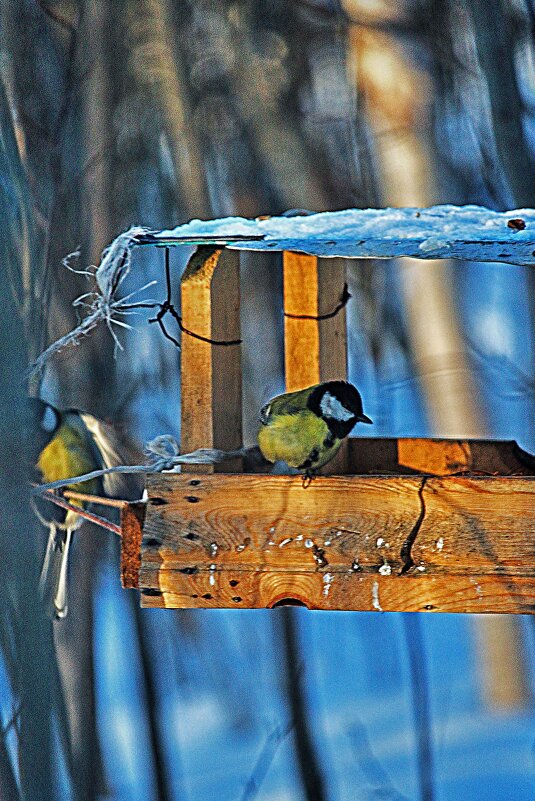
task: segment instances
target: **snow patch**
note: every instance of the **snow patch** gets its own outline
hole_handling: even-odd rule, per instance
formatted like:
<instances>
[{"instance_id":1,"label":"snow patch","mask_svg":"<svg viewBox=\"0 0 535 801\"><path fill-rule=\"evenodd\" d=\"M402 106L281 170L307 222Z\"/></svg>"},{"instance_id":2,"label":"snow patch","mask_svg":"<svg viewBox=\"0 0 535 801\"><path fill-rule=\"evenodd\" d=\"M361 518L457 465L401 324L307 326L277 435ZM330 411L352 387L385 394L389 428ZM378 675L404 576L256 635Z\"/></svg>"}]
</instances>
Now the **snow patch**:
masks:
<instances>
[{"instance_id":1,"label":"snow patch","mask_svg":"<svg viewBox=\"0 0 535 801\"><path fill-rule=\"evenodd\" d=\"M383 611L380 603L379 596L379 585L377 581L374 581L372 587L372 604L373 608L377 611Z\"/></svg>"}]
</instances>

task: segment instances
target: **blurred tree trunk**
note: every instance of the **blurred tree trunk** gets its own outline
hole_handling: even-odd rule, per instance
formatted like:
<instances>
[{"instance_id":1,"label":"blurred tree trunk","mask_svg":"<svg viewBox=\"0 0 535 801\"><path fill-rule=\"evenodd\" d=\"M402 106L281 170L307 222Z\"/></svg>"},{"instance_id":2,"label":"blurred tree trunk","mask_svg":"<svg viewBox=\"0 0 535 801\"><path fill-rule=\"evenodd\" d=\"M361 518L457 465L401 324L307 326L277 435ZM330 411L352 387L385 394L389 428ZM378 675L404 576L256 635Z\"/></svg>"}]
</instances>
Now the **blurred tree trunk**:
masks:
<instances>
[{"instance_id":1,"label":"blurred tree trunk","mask_svg":"<svg viewBox=\"0 0 535 801\"><path fill-rule=\"evenodd\" d=\"M421 613L404 613L402 617L407 647L410 676L409 681L412 693L412 708L414 720L414 726L417 736L417 766L420 788L420 801L432 801L435 797L433 740L432 733L433 729L430 710L429 681L427 666L427 657L421 623Z\"/></svg>"},{"instance_id":2,"label":"blurred tree trunk","mask_svg":"<svg viewBox=\"0 0 535 801\"><path fill-rule=\"evenodd\" d=\"M5 734L0 735L0 797L1 801L20 801L21 798L15 777L13 769L5 743Z\"/></svg>"},{"instance_id":3,"label":"blurred tree trunk","mask_svg":"<svg viewBox=\"0 0 535 801\"><path fill-rule=\"evenodd\" d=\"M381 154L386 192L386 205L425 206L442 199L441 190L432 180L437 150L429 135L429 104L432 96L435 109L451 109L462 103L462 87L466 87L468 76L476 85L472 90L477 94L477 65L470 60L467 25L470 21L456 0L422 4L420 20L414 20L419 36L433 55L430 73L435 84L430 84L427 74L410 63L405 53L391 36L365 29L358 33L362 46L360 63L372 97L372 117L378 130L395 131ZM405 259L400 273L414 362L426 400L432 434L440 436L483 437L489 433L456 310L453 266L446 261L428 262ZM527 701L525 681L521 679L522 651L517 622L510 616L505 619L490 618L477 637L486 700L499 707L507 697L516 704ZM495 198L504 197L503 174L499 164L491 163L486 171L486 187ZM492 156L491 133L483 135L484 120L482 111L479 122L482 165ZM452 165L462 186L462 167ZM503 683L516 685L507 690ZM478 186L472 183L471 192Z\"/></svg>"},{"instance_id":4,"label":"blurred tree trunk","mask_svg":"<svg viewBox=\"0 0 535 801\"><path fill-rule=\"evenodd\" d=\"M511 20L503 0L470 0L469 5L472 17L479 61L487 83L494 131L500 159L514 197L515 208L532 207L535 195L535 166L533 157L525 136L523 127L524 105L520 94L514 60L516 43L510 31Z\"/></svg>"},{"instance_id":5,"label":"blurred tree trunk","mask_svg":"<svg viewBox=\"0 0 535 801\"><path fill-rule=\"evenodd\" d=\"M319 765L317 746L314 742L313 733L303 682L304 656L299 642L297 621L298 613L296 609L287 607L279 610L282 627L282 636L285 660L285 675L288 704L294 729L294 739L298 765L303 785L304 795L308 801L325 801L327 797L324 778Z\"/></svg>"},{"instance_id":6,"label":"blurred tree trunk","mask_svg":"<svg viewBox=\"0 0 535 801\"><path fill-rule=\"evenodd\" d=\"M39 325L46 335L36 338L39 349L76 324L77 316L70 303L90 288L85 277L69 273L61 264L62 259L82 243L81 258L76 269L98 261L100 253L111 237L109 162L113 148L110 142L109 62L109 5L105 0L76 4L65 2L37 4L24 1L11 21L10 38L14 72L14 101L17 105L26 148L26 157L33 195L32 201L41 224L40 239L44 272L38 273L34 264L35 309L45 315ZM77 575L69 620L55 625L56 643L67 702L76 794L81 799L93 799L99 791L101 772L95 714L92 625L92 601L94 577L102 555L85 528L77 534L74 571ZM115 399L113 345L104 327L47 369L48 396L60 405L86 408L101 414L111 412ZM38 65L47 62L47 71L43 72Z\"/></svg>"},{"instance_id":7,"label":"blurred tree trunk","mask_svg":"<svg viewBox=\"0 0 535 801\"><path fill-rule=\"evenodd\" d=\"M80 12L71 27L64 57L63 87L63 103L55 122L55 146L52 156L53 194L48 222L49 228L47 263L47 287L50 298L48 321L48 342L53 341L77 324L79 312L71 306L73 299L93 289L85 275L69 272L62 263L67 255L79 250L79 259L71 263L75 270L82 270L99 261L100 254L115 230L109 207L109 164L114 146L110 139L110 104L108 75L110 70L109 27L107 23L107 3L102 0L95 4L92 0L80 5ZM111 416L114 411L116 370L114 358L114 343L105 326L100 326L76 348L64 353L63 357L50 364L47 376L55 390L54 398L60 405L86 409L102 417Z\"/></svg>"},{"instance_id":8,"label":"blurred tree trunk","mask_svg":"<svg viewBox=\"0 0 535 801\"><path fill-rule=\"evenodd\" d=\"M55 767L63 759L53 740L52 723L55 716L61 733L64 714L55 679L57 671L53 649L51 625L44 617L38 592L39 565L37 547L37 524L29 504L29 469L28 456L34 452L32 434L33 421L26 403L26 390L21 378L28 364L21 309L16 300L19 286L25 284L21 269L29 256L20 250L28 243L16 233L24 218L24 208L19 199L29 192L23 180L4 87L0 84L0 114L2 119L0 145L0 206L4 229L1 246L0 294L3 299L3 312L0 316L0 393L2 412L0 419L1 464L0 477L0 505L2 509L2 524L0 528L1 552L8 557L0 561L0 581L3 591L0 625L5 662L20 712L18 730L18 761L22 799L26 801L49 801L59 774ZM70 767L68 763L64 767L68 783Z\"/></svg>"},{"instance_id":9,"label":"blurred tree trunk","mask_svg":"<svg viewBox=\"0 0 535 801\"><path fill-rule=\"evenodd\" d=\"M162 728L160 714L160 701L156 676L157 672L153 663L154 634L149 624L150 614L140 608L139 599L131 593L130 598L132 602L144 685L143 689L145 697L145 710L147 722L147 728L150 740L154 774L154 783L157 789L157 797L154 801L173 801L171 789L168 778L168 768L165 761L165 733Z\"/></svg>"},{"instance_id":10,"label":"blurred tree trunk","mask_svg":"<svg viewBox=\"0 0 535 801\"><path fill-rule=\"evenodd\" d=\"M68 713L70 736L72 745L73 781L80 801L92 801L105 793L105 782L96 716L93 609L96 571L109 551L106 540L110 533L85 522L74 535L75 540L72 549L69 582L69 612L67 618L54 623L54 639Z\"/></svg>"},{"instance_id":11,"label":"blurred tree trunk","mask_svg":"<svg viewBox=\"0 0 535 801\"><path fill-rule=\"evenodd\" d=\"M476 650L480 657L479 682L478 689L482 700L491 711L499 713L514 709L523 710L532 702L522 632L521 621L510 615L474 615L474 630Z\"/></svg>"},{"instance_id":12,"label":"blurred tree trunk","mask_svg":"<svg viewBox=\"0 0 535 801\"><path fill-rule=\"evenodd\" d=\"M431 430L434 436L479 437L486 435L486 428L471 368L457 317L451 264L445 260L431 262L405 258L399 268L399 280L403 295L414 364L426 402ZM362 80L372 99L371 117L379 136L382 128L393 129L395 146L390 143L380 149L385 205L423 207L433 202L437 190L432 184L431 155L425 125L429 86L425 75L413 68L400 48L385 34L362 29L356 42Z\"/></svg>"},{"instance_id":13,"label":"blurred tree trunk","mask_svg":"<svg viewBox=\"0 0 535 801\"><path fill-rule=\"evenodd\" d=\"M192 113L188 100L189 96L182 62L173 46L174 33L179 40L184 32L173 28L169 0L132 0L126 7L126 23L130 38L130 67L137 83L150 88L159 109L162 127L167 137L182 214L186 219L206 216L209 209L209 202L204 169L198 141L192 123Z\"/></svg>"}]
</instances>

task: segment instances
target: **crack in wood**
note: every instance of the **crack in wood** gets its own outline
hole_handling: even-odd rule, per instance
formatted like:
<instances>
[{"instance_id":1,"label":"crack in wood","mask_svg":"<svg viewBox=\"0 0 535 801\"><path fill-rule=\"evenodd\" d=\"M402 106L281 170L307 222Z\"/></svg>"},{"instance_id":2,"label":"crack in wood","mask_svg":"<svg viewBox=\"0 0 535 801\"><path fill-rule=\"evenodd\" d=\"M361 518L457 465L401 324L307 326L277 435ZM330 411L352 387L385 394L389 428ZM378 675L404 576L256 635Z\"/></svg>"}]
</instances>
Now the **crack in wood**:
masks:
<instances>
[{"instance_id":1,"label":"crack in wood","mask_svg":"<svg viewBox=\"0 0 535 801\"><path fill-rule=\"evenodd\" d=\"M407 573L415 564L412 555L412 548L422 525L426 512L426 508L423 493L427 482L428 476L424 476L418 490L418 496L420 503L420 510L419 515L413 527L403 543L400 552L400 557L403 565L400 571L400 575Z\"/></svg>"}]
</instances>

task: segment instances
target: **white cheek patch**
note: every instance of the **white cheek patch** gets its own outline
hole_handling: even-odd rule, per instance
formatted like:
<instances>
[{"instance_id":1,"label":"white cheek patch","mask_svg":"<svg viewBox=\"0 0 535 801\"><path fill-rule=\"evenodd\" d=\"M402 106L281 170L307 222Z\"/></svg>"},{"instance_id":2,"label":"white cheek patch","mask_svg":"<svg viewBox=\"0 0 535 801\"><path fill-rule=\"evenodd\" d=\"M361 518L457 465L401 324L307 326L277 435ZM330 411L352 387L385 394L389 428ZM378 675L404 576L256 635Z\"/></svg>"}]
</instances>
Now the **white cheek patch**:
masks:
<instances>
[{"instance_id":1,"label":"white cheek patch","mask_svg":"<svg viewBox=\"0 0 535 801\"><path fill-rule=\"evenodd\" d=\"M44 431L48 433L52 433L55 429L58 422L58 418L57 414L53 408L47 405L41 420L41 427Z\"/></svg>"},{"instance_id":2,"label":"white cheek patch","mask_svg":"<svg viewBox=\"0 0 535 801\"><path fill-rule=\"evenodd\" d=\"M267 403L264 407L263 406L260 412L260 421L263 425L267 425L268 421L271 411L271 403Z\"/></svg>"},{"instance_id":3,"label":"white cheek patch","mask_svg":"<svg viewBox=\"0 0 535 801\"><path fill-rule=\"evenodd\" d=\"M350 411L334 396L330 392L325 392L320 403L320 408L323 416L340 421L347 421L355 417L354 413Z\"/></svg>"}]
</instances>

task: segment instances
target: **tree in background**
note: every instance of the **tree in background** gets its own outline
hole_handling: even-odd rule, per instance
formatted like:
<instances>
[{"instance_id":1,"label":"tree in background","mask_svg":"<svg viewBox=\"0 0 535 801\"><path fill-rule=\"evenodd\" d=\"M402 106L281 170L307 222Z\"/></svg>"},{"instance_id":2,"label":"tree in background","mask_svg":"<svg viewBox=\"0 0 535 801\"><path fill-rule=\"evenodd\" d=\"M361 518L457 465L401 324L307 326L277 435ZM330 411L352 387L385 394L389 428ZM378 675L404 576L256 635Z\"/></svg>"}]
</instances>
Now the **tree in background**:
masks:
<instances>
[{"instance_id":1,"label":"tree in background","mask_svg":"<svg viewBox=\"0 0 535 801\"><path fill-rule=\"evenodd\" d=\"M285 654L297 654L296 625L306 670L298 676L280 666L269 614L246 615L136 611L136 598L98 584L96 576L117 573L117 544L90 529L78 538L74 564L78 592L71 616L53 630L39 618L35 585L40 539L22 498L25 466L10 461L30 424L20 416L23 326L30 357L75 325L72 301L92 288L84 275L64 269L62 258L80 249L75 269L96 262L103 247L130 223L163 228L197 217L278 213L292 207L320 209L442 202L480 202L499 208L533 204L533 86L529 67L533 35L532 6L515 0L403 0L393 3L352 0L220 0L5 0L1 3L3 168L6 273L18 303L4 317L6 350L4 439L14 484L3 489L2 508L18 511L1 529L7 549L15 555L15 570L5 578L6 598L0 634L15 721L0 741L0 769L6 798L47 798L46 782L54 775L65 798L132 797L141 790L156 800L197 797L195 779L188 777L189 742L167 736L174 714L192 699L216 696L232 738L246 744L243 773L228 779L239 787L254 768L256 742L304 707L314 719L315 746L293 748L301 770L286 756L286 785L314 797L303 761L317 759L308 772L343 786L313 702L320 686L309 648L316 624L298 614L277 625ZM478 308L476 288L450 266L379 265L367 262L349 266L353 300L348 310L355 379L365 380L384 434L414 433L494 433L496 407L527 429L533 406L506 407L492 391L492 361L507 356L513 384L520 372L534 369L517 350L493 351L488 312L498 313L512 342L532 338L514 318L517 302ZM107 330L98 330L48 368L40 389L51 401L131 423L143 440L167 430L179 434L179 367L176 349L142 321L117 360ZM252 437L258 407L282 385L281 283L271 255L247 255L243 272L245 431ZM330 638L334 653L368 642L361 671L399 677L406 647L393 637L392 652L379 667L375 636L361 616L352 616L349 636L335 617ZM146 744L145 759L131 745L113 755L99 698L108 698L115 679L132 722L113 729ZM131 657L130 678L117 679L101 665L112 627L98 616L102 607L112 612L114 637ZM156 253L137 257L135 285L162 276ZM519 280L533 304L533 279L520 267L501 292ZM416 270L429 284L427 292L412 292ZM434 778L422 781L421 798L429 798ZM20 752L20 784L16 782L13 754ZM395 624L376 622L376 630L395 632ZM422 641L432 646L430 630L423 621ZM376 764L365 745L361 764ZM455 299L461 288L474 308Z\"/></svg>"}]
</instances>

